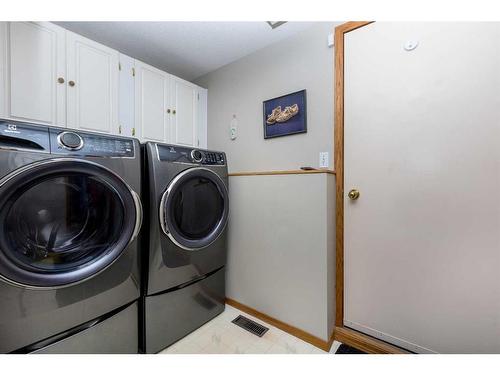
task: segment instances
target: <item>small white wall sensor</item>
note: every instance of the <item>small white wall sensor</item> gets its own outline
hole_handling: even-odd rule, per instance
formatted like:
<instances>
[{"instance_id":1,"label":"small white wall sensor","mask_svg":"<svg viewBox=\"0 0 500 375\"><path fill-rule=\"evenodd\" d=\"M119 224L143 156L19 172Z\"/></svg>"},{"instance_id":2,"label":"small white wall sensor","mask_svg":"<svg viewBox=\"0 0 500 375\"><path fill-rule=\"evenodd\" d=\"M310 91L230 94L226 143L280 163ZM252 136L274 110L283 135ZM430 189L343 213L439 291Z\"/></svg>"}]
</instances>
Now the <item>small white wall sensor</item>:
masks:
<instances>
[{"instance_id":1,"label":"small white wall sensor","mask_svg":"<svg viewBox=\"0 0 500 375\"><path fill-rule=\"evenodd\" d=\"M231 140L235 140L237 137L237 127L238 123L237 122L236 115L233 115L233 117L230 124L230 138Z\"/></svg>"},{"instance_id":2,"label":"small white wall sensor","mask_svg":"<svg viewBox=\"0 0 500 375\"><path fill-rule=\"evenodd\" d=\"M328 36L328 47L333 47L334 45L334 37L333 33L330 33Z\"/></svg>"}]
</instances>

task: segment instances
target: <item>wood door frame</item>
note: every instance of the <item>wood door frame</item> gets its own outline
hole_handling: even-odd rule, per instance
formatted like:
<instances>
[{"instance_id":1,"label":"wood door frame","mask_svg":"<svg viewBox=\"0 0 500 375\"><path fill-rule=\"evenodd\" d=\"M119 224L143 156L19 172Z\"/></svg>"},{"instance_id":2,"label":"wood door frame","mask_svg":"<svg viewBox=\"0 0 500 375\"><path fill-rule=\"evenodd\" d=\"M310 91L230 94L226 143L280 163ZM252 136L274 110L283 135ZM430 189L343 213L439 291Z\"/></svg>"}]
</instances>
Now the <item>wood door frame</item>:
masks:
<instances>
[{"instance_id":1,"label":"wood door frame","mask_svg":"<svg viewBox=\"0 0 500 375\"><path fill-rule=\"evenodd\" d=\"M335 68L334 99L334 161L336 176L336 289L336 306L335 327L343 327L344 267L344 245L343 241L344 233L344 209L343 205L344 191L344 35L349 32L372 23L370 22L353 22L345 23L335 28L334 41L334 48L335 52L334 61Z\"/></svg>"},{"instance_id":2,"label":"wood door frame","mask_svg":"<svg viewBox=\"0 0 500 375\"><path fill-rule=\"evenodd\" d=\"M343 322L344 316L344 202L344 37L347 33L372 23L374 21L350 21L335 27L334 36L334 131L334 162L336 178L336 266L336 274L335 297L336 302L335 331L335 339L369 353L387 354L392 353L408 353L407 351L344 326Z\"/></svg>"}]
</instances>

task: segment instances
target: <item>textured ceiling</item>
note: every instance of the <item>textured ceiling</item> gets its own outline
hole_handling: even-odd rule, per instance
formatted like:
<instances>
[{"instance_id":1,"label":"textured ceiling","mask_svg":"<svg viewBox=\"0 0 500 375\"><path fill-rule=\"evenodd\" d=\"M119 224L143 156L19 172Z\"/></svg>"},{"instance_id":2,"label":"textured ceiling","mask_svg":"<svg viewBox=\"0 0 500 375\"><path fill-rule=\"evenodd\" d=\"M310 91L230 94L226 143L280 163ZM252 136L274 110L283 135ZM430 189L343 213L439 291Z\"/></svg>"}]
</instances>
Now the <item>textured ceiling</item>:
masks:
<instances>
[{"instance_id":1,"label":"textured ceiling","mask_svg":"<svg viewBox=\"0 0 500 375\"><path fill-rule=\"evenodd\" d=\"M192 80L264 47L277 42L294 34L313 26L314 22L289 22L273 30L266 22L55 22L56 24L108 46L132 57L187 80Z\"/></svg>"}]
</instances>

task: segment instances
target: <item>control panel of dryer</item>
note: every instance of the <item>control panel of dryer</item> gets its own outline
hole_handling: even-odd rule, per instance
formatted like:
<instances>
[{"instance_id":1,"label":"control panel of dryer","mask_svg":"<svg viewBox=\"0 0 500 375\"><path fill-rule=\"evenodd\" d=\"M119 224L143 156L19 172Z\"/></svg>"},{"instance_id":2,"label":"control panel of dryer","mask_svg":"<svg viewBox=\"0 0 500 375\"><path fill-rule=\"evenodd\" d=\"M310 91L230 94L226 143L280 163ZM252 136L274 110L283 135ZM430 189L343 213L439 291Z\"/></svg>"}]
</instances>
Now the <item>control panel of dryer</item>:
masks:
<instances>
[{"instance_id":1,"label":"control panel of dryer","mask_svg":"<svg viewBox=\"0 0 500 375\"><path fill-rule=\"evenodd\" d=\"M58 154L106 157L134 157L134 141L130 139L108 136L83 133L69 130L67 131L62 131L58 129L50 129L51 152Z\"/></svg>"},{"instance_id":2,"label":"control panel of dryer","mask_svg":"<svg viewBox=\"0 0 500 375\"><path fill-rule=\"evenodd\" d=\"M157 145L158 155L159 160L162 161L189 163L205 165L225 165L225 153L203 150L189 148L170 145Z\"/></svg>"}]
</instances>

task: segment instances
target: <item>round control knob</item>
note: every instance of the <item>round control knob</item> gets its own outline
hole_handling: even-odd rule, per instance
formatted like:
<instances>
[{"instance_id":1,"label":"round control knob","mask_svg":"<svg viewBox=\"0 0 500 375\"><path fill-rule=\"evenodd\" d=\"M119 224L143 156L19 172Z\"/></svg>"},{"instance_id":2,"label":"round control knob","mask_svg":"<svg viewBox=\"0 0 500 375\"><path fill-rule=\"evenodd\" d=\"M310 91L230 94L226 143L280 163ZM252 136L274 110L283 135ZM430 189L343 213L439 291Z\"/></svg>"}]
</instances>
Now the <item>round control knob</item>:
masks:
<instances>
[{"instance_id":1,"label":"round control knob","mask_svg":"<svg viewBox=\"0 0 500 375\"><path fill-rule=\"evenodd\" d=\"M82 148L83 146L83 140L81 136L76 133L72 132L63 132L59 134L58 139L59 144L64 148L70 150L78 150Z\"/></svg>"},{"instance_id":2,"label":"round control knob","mask_svg":"<svg viewBox=\"0 0 500 375\"><path fill-rule=\"evenodd\" d=\"M196 162L201 162L203 158L203 155L201 151L197 150L192 150L191 155L192 159Z\"/></svg>"}]
</instances>

